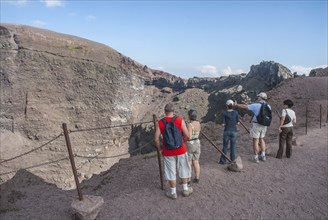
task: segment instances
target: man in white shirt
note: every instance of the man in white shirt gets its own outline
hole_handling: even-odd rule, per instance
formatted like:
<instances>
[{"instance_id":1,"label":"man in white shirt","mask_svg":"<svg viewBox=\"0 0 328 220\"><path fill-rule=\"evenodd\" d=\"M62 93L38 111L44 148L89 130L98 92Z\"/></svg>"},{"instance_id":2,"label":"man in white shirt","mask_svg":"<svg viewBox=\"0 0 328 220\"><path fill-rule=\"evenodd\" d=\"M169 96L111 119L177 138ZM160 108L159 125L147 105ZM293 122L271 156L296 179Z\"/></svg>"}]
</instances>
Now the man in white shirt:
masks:
<instances>
[{"instance_id":1,"label":"man in white shirt","mask_svg":"<svg viewBox=\"0 0 328 220\"><path fill-rule=\"evenodd\" d=\"M264 161L266 160L266 157L265 152L266 148L264 138L267 130L267 126L262 125L258 123L256 115L257 116L259 115L262 104L262 103L266 103L267 98L267 94L263 92L262 92L257 95L257 99L255 103L249 104L239 104L235 101L235 107L242 109L251 111L253 113L252 122L252 126L250 130L250 135L253 139L253 148L254 154L252 158L252 162L259 163L259 160ZM261 155L258 155L260 151L261 149ZM270 109L271 109L271 105L268 105Z\"/></svg>"}]
</instances>

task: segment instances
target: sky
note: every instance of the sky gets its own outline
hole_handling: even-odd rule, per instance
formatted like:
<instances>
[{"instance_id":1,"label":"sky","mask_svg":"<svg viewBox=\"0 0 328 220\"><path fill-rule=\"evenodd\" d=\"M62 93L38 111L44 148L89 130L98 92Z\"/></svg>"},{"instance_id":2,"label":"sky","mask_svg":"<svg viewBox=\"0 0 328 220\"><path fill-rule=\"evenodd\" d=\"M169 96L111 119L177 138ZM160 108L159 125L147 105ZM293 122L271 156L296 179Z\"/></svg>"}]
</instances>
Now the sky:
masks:
<instances>
[{"instance_id":1,"label":"sky","mask_svg":"<svg viewBox=\"0 0 328 220\"><path fill-rule=\"evenodd\" d=\"M28 25L84 38L104 44L140 63L154 69L165 71L185 79L195 77L218 77L232 74L249 73L251 65L256 65L263 61L274 61L283 65L300 75L309 73L312 68L326 67L328 62L327 29L327 22L328 0L278 1L234 1L195 1L151 0L145 1L79 0L1 0L1 23L10 23Z\"/></svg>"}]
</instances>

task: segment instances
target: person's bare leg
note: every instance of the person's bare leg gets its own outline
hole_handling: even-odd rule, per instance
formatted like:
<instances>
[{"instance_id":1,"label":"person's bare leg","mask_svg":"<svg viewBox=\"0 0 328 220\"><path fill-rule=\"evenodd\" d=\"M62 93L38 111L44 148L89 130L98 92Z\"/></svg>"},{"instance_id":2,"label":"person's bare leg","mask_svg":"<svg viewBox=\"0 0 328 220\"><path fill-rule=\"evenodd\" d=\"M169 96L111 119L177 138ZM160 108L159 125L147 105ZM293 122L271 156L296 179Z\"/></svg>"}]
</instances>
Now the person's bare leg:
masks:
<instances>
[{"instance_id":1,"label":"person's bare leg","mask_svg":"<svg viewBox=\"0 0 328 220\"><path fill-rule=\"evenodd\" d=\"M195 173L195 178L198 179L199 179L200 175L200 165L198 160L194 160L193 163L193 165Z\"/></svg>"},{"instance_id":2,"label":"person's bare leg","mask_svg":"<svg viewBox=\"0 0 328 220\"><path fill-rule=\"evenodd\" d=\"M266 148L265 142L263 138L261 138L259 139L261 151L264 152L265 152Z\"/></svg>"},{"instance_id":3,"label":"person's bare leg","mask_svg":"<svg viewBox=\"0 0 328 220\"><path fill-rule=\"evenodd\" d=\"M190 178L181 178L183 184L188 184L188 182Z\"/></svg>"},{"instance_id":4,"label":"person's bare leg","mask_svg":"<svg viewBox=\"0 0 328 220\"><path fill-rule=\"evenodd\" d=\"M174 200L177 199L176 184L176 180L169 180L170 190L169 192L166 192L166 196L169 197L169 198Z\"/></svg>"},{"instance_id":5,"label":"person's bare leg","mask_svg":"<svg viewBox=\"0 0 328 220\"><path fill-rule=\"evenodd\" d=\"M193 161L189 161L189 165L191 169L191 175L189 179L188 178L188 182L191 181L192 175L194 168L192 162Z\"/></svg>"},{"instance_id":6,"label":"person's bare leg","mask_svg":"<svg viewBox=\"0 0 328 220\"><path fill-rule=\"evenodd\" d=\"M257 138L253 138L253 147L254 155L258 155L259 151L259 139Z\"/></svg>"},{"instance_id":7,"label":"person's bare leg","mask_svg":"<svg viewBox=\"0 0 328 220\"><path fill-rule=\"evenodd\" d=\"M183 186L183 194L182 192L183 196L184 196L186 197L191 195L193 192L193 188L189 186L188 187L188 182L189 178L182 178Z\"/></svg>"},{"instance_id":8,"label":"person's bare leg","mask_svg":"<svg viewBox=\"0 0 328 220\"><path fill-rule=\"evenodd\" d=\"M169 182L170 188L175 188L176 186L176 180L170 180Z\"/></svg>"}]
</instances>

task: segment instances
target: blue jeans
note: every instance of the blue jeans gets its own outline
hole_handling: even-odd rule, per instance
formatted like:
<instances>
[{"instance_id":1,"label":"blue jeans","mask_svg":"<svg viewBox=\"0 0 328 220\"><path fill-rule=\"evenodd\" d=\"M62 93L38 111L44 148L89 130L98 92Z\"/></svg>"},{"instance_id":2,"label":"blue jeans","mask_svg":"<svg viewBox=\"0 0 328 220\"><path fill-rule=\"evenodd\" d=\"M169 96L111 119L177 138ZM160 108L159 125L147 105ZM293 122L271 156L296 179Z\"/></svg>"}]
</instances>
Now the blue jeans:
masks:
<instances>
[{"instance_id":1,"label":"blue jeans","mask_svg":"<svg viewBox=\"0 0 328 220\"><path fill-rule=\"evenodd\" d=\"M230 158L233 162L235 159L235 147L237 139L237 131L224 131L223 140L223 150L222 150L225 155L227 154L227 150L229 142L230 140ZM219 163L224 163L226 162L226 158L222 155L221 156Z\"/></svg>"}]
</instances>

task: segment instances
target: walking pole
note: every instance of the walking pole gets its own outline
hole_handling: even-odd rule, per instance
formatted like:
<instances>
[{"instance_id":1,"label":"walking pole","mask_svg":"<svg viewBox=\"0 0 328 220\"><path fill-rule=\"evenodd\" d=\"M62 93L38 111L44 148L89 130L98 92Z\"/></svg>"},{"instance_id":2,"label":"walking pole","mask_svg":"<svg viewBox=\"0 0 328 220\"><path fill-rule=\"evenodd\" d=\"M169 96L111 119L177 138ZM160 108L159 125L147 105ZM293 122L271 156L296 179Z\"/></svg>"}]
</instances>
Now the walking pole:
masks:
<instances>
[{"instance_id":1,"label":"walking pole","mask_svg":"<svg viewBox=\"0 0 328 220\"><path fill-rule=\"evenodd\" d=\"M161 189L164 190L163 183L162 165L160 156L160 152L158 148L156 146L158 161L159 167L160 177L161 185ZM156 133L156 128L157 128L156 124L157 122L157 118L155 114L153 114L154 132L155 131Z\"/></svg>"},{"instance_id":2,"label":"walking pole","mask_svg":"<svg viewBox=\"0 0 328 220\"><path fill-rule=\"evenodd\" d=\"M235 163L227 157L213 142L201 131L199 132L214 146L227 160L231 163Z\"/></svg>"}]
</instances>

